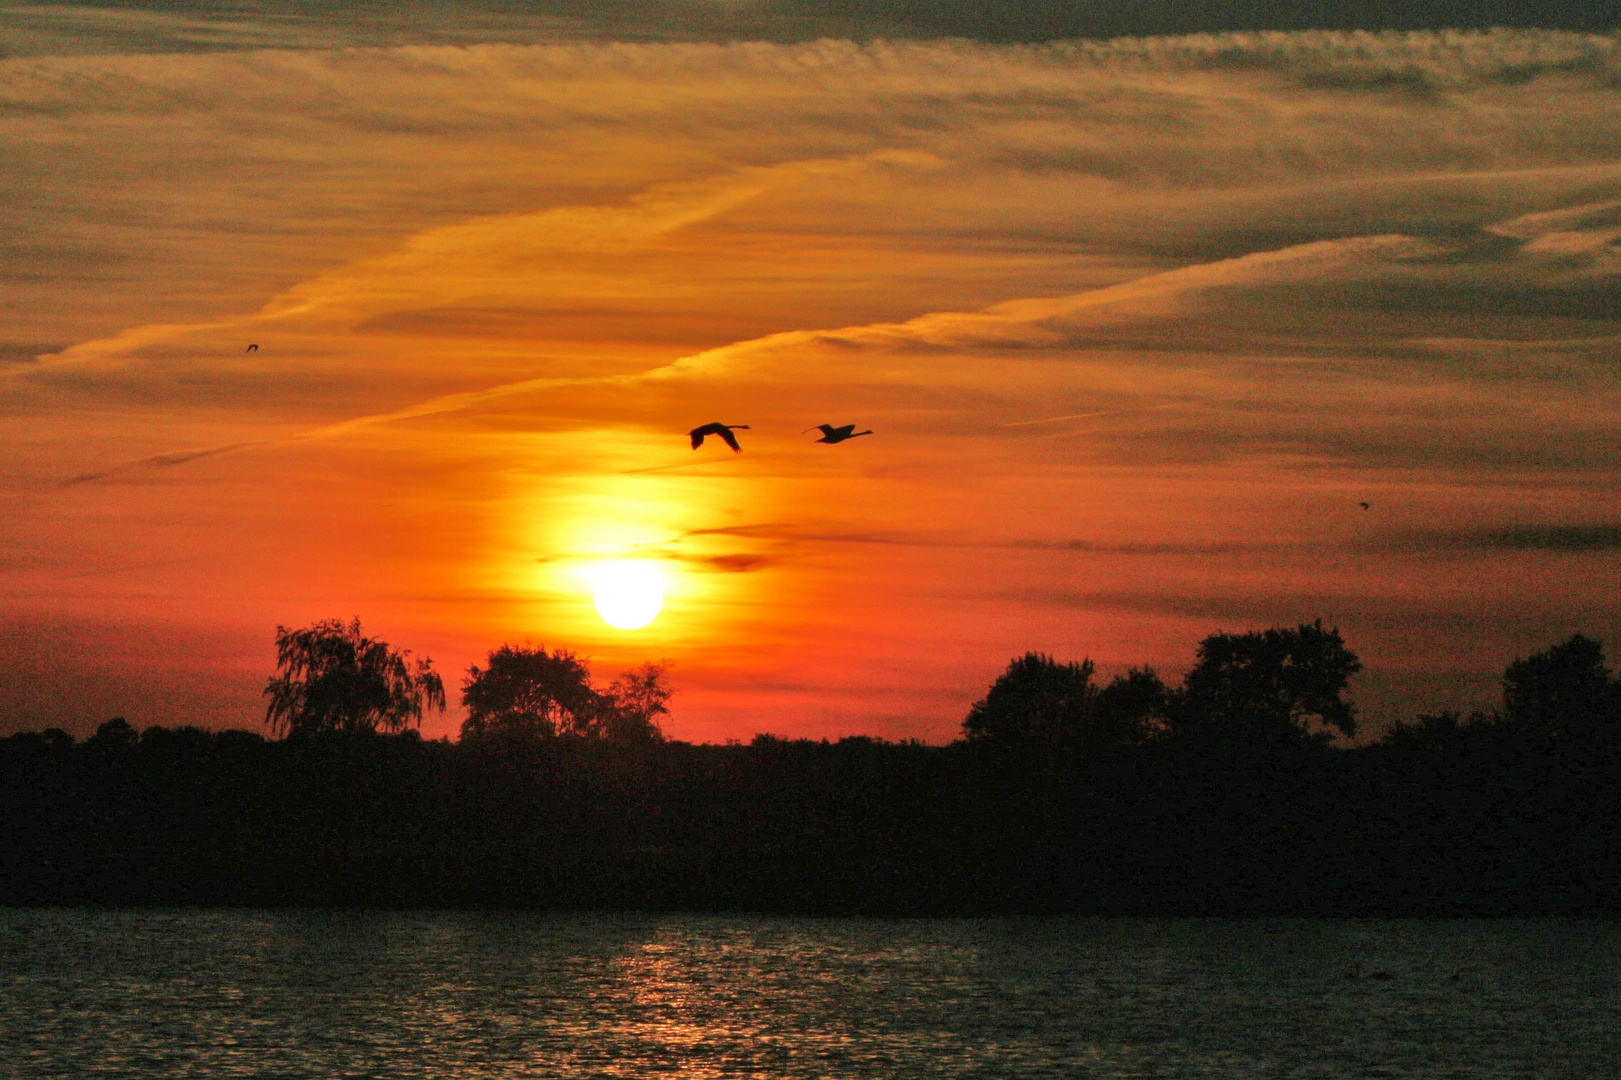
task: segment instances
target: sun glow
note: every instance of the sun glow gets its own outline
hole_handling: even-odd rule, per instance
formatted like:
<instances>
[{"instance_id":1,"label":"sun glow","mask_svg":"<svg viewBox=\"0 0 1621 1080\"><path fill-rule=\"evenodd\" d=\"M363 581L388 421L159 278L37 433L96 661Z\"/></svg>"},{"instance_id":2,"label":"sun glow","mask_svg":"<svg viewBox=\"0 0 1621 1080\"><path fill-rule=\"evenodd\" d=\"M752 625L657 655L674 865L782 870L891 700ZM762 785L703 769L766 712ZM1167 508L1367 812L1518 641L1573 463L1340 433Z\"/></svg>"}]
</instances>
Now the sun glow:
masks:
<instances>
[{"instance_id":1,"label":"sun glow","mask_svg":"<svg viewBox=\"0 0 1621 1080\"><path fill-rule=\"evenodd\" d=\"M634 630L647 626L656 618L662 607L665 589L664 579L659 570L646 560L617 560L599 564L593 571L594 585L594 601L597 612L608 625L623 630Z\"/></svg>"}]
</instances>

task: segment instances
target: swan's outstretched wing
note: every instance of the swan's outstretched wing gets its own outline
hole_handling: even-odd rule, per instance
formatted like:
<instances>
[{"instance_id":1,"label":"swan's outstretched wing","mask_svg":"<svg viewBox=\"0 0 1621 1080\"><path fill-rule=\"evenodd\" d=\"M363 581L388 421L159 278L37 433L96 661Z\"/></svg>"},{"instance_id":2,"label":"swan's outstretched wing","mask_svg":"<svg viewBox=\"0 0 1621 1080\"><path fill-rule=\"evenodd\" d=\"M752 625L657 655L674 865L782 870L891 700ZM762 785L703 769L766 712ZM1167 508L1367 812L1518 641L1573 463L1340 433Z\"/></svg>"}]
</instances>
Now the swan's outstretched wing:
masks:
<instances>
[{"instance_id":1,"label":"swan's outstretched wing","mask_svg":"<svg viewBox=\"0 0 1621 1080\"><path fill-rule=\"evenodd\" d=\"M693 429L689 433L693 450L699 448L707 435L717 435L735 451L741 451L735 437L732 433L732 429L737 428L747 429L749 425L729 425L719 422L713 422Z\"/></svg>"}]
</instances>

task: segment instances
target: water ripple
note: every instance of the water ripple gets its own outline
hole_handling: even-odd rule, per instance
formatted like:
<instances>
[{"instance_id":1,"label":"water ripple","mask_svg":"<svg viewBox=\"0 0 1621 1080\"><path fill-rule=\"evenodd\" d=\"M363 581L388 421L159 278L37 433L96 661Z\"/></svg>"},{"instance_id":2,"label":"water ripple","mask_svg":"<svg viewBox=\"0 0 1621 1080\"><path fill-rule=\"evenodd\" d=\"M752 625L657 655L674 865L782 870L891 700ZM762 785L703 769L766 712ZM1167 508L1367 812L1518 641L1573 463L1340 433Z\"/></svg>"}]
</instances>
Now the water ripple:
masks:
<instances>
[{"instance_id":1,"label":"water ripple","mask_svg":"<svg viewBox=\"0 0 1621 1080\"><path fill-rule=\"evenodd\" d=\"M1067 920L874 921L731 917L448 913L3 910L0 920L0 1072L7 1076L324 1077L1079 1077L1120 1078L1289 1077L1584 1078L1621 1075L1621 927L1591 922Z\"/></svg>"}]
</instances>

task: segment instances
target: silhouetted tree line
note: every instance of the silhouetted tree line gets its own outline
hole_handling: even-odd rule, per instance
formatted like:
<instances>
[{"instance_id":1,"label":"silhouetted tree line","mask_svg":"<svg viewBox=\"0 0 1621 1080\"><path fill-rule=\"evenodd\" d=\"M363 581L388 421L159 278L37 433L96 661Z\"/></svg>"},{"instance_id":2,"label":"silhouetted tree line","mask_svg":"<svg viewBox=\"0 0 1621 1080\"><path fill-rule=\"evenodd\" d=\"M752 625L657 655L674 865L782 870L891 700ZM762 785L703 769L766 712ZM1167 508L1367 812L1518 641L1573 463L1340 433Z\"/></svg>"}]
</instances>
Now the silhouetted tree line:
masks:
<instances>
[{"instance_id":1,"label":"silhouetted tree line","mask_svg":"<svg viewBox=\"0 0 1621 1080\"><path fill-rule=\"evenodd\" d=\"M1580 635L1508 665L1498 712L1418 716L1370 746L1347 747L1358 726L1343 691L1360 664L1336 631L1316 624L1205 638L1192 671L1174 687L1146 668L1102 682L1091 662L1065 663L1035 652L1014 659L965 717L962 740L945 748L856 737L822 743L758 736L748 745L693 745L664 739L656 726L670 696L663 665L648 665L599 687L575 654L504 644L461 683L468 716L460 742L422 740L412 725L445 697L431 664L363 635L357 621L278 631L278 671L265 688L274 741L249 732L134 727L115 718L82 743L57 729L0 739L0 903L573 907L909 914L998 912L1436 914L1618 913L1621 900L1621 683L1606 667L1601 643Z\"/></svg>"},{"instance_id":2,"label":"silhouetted tree line","mask_svg":"<svg viewBox=\"0 0 1621 1080\"><path fill-rule=\"evenodd\" d=\"M279 734L298 739L344 735L400 734L421 721L425 708L445 709L444 685L428 658L418 658L364 634L358 621L324 620L302 629L277 628L278 671L263 691L269 702L265 721ZM487 667L470 666L462 686L462 702L469 712L461 732L463 740L532 740L571 736L603 738L621 742L645 742L662 738L655 719L666 712L671 692L665 678L667 665L649 663L614 680L606 689L593 685L587 664L570 651L505 644L488 654Z\"/></svg>"}]
</instances>

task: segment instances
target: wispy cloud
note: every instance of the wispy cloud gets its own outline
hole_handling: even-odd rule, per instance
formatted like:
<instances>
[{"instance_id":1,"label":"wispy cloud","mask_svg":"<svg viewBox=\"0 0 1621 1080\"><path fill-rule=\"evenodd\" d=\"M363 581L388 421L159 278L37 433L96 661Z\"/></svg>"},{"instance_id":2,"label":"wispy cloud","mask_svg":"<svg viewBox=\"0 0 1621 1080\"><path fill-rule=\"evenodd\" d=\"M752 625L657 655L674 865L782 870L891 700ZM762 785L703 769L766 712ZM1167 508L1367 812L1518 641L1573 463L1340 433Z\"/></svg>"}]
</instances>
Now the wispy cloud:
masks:
<instances>
[{"instance_id":1,"label":"wispy cloud","mask_svg":"<svg viewBox=\"0 0 1621 1080\"><path fill-rule=\"evenodd\" d=\"M262 440L229 444L221 446L158 454L96 472L79 474L62 483L62 488L69 488L146 469L165 469L263 444Z\"/></svg>"},{"instance_id":2,"label":"wispy cloud","mask_svg":"<svg viewBox=\"0 0 1621 1080\"><path fill-rule=\"evenodd\" d=\"M1602 553L1621 551L1621 523L1578 523L1574 524L1526 525L1446 531L1416 531L1392 537L1386 542L1390 547L1401 550L1470 552L1474 551Z\"/></svg>"}]
</instances>

